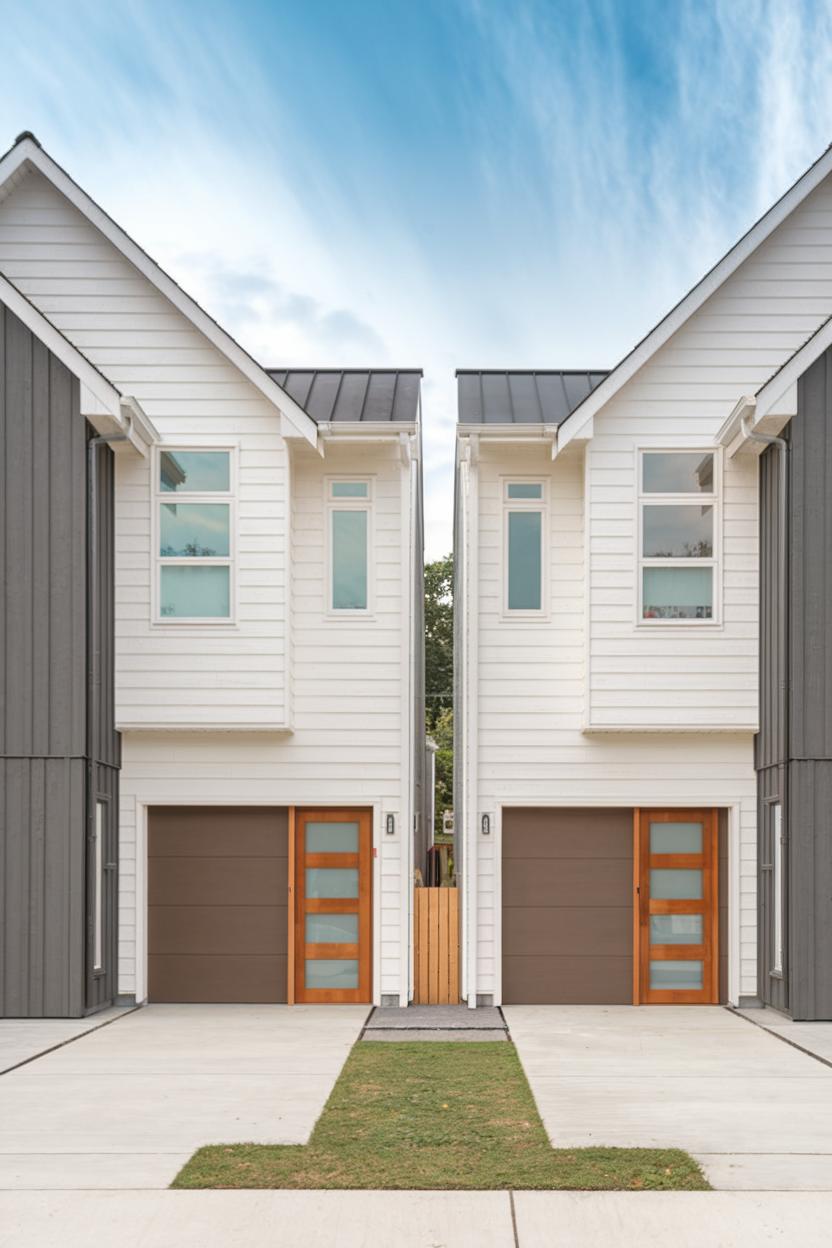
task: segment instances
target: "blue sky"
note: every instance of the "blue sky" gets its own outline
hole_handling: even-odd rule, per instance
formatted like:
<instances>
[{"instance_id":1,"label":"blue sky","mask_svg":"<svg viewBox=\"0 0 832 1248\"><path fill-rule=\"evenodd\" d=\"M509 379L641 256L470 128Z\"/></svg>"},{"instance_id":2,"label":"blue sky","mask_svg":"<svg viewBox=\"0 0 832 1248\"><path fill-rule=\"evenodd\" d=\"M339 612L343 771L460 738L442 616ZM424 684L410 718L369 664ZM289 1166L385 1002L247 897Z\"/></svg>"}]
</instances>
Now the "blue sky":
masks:
<instances>
[{"instance_id":1,"label":"blue sky","mask_svg":"<svg viewBox=\"0 0 832 1248\"><path fill-rule=\"evenodd\" d=\"M832 0L239 0L235 3L0 0L5 49L0 111L0 147L26 127L121 224L265 364L424 366L428 548L434 557L450 548L455 367L606 367L617 361L832 140Z\"/></svg>"}]
</instances>

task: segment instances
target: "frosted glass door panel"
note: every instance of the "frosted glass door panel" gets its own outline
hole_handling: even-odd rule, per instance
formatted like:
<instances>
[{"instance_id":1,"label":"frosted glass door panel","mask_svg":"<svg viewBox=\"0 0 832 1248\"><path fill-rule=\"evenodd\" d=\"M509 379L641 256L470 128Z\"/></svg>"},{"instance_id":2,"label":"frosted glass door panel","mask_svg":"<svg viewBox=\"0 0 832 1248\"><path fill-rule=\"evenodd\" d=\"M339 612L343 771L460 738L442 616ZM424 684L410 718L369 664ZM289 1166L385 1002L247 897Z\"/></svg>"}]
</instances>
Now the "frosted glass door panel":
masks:
<instances>
[{"instance_id":1,"label":"frosted glass door panel","mask_svg":"<svg viewBox=\"0 0 832 1248\"><path fill-rule=\"evenodd\" d=\"M704 963L700 961L650 961L650 989L691 991L703 989L703 969Z\"/></svg>"},{"instance_id":2,"label":"frosted glass door panel","mask_svg":"<svg viewBox=\"0 0 832 1248\"><path fill-rule=\"evenodd\" d=\"M650 823L650 854L701 854L703 850L703 827L702 823L686 822L662 823Z\"/></svg>"},{"instance_id":3,"label":"frosted glass door panel","mask_svg":"<svg viewBox=\"0 0 832 1248\"><path fill-rule=\"evenodd\" d=\"M357 868L307 868L305 874L305 894L308 899L356 899L359 895L359 872Z\"/></svg>"},{"instance_id":4,"label":"frosted glass door panel","mask_svg":"<svg viewBox=\"0 0 832 1248\"><path fill-rule=\"evenodd\" d=\"M653 868L650 872L650 895L652 899L673 900L699 900L703 898L703 871L699 869L675 869Z\"/></svg>"},{"instance_id":5,"label":"frosted glass door panel","mask_svg":"<svg viewBox=\"0 0 832 1248\"><path fill-rule=\"evenodd\" d=\"M305 959L305 986L310 989L354 989L358 988L359 972L359 960Z\"/></svg>"},{"instance_id":6,"label":"frosted glass door panel","mask_svg":"<svg viewBox=\"0 0 832 1248\"><path fill-rule=\"evenodd\" d=\"M330 943L357 944L359 939L359 922L357 914L331 914L311 913L306 915L305 924L305 937L307 944Z\"/></svg>"},{"instance_id":7,"label":"frosted glass door panel","mask_svg":"<svg viewBox=\"0 0 832 1248\"><path fill-rule=\"evenodd\" d=\"M692 945L701 944L703 939L703 915L674 915L650 915L650 944L688 944Z\"/></svg>"},{"instance_id":8,"label":"frosted glass door panel","mask_svg":"<svg viewBox=\"0 0 832 1248\"><path fill-rule=\"evenodd\" d=\"M317 853L357 853L359 848L359 823L355 822L306 822L306 852L310 854Z\"/></svg>"}]
</instances>

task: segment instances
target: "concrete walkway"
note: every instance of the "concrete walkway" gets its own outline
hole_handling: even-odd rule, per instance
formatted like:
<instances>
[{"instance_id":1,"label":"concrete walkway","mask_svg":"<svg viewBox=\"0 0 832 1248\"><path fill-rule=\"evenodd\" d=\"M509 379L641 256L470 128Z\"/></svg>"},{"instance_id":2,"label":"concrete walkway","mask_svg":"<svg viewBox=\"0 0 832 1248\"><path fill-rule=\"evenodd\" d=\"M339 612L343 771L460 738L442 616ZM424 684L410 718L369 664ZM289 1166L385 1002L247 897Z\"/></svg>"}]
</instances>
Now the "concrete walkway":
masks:
<instances>
[{"instance_id":1,"label":"concrete walkway","mask_svg":"<svg viewBox=\"0 0 832 1248\"><path fill-rule=\"evenodd\" d=\"M770 1008L739 1010L741 1016L750 1022L765 1029L790 1044L794 1045L824 1061L832 1064L832 1022L797 1022Z\"/></svg>"},{"instance_id":2,"label":"concrete walkway","mask_svg":"<svg viewBox=\"0 0 832 1248\"><path fill-rule=\"evenodd\" d=\"M817 1194L681 1193L430 1192L301 1191L181 1192L105 1193L0 1193L0 1248L158 1248L600 1248L666 1248L753 1248L774 1243L785 1248L829 1248L832 1197Z\"/></svg>"},{"instance_id":3,"label":"concrete walkway","mask_svg":"<svg viewBox=\"0 0 832 1248\"><path fill-rule=\"evenodd\" d=\"M368 1013L366 1006L243 1006L156 1005L141 1009L0 1077L0 1189L166 1188L188 1157L203 1144L228 1142L305 1143Z\"/></svg>"},{"instance_id":4,"label":"concrete walkway","mask_svg":"<svg viewBox=\"0 0 832 1248\"><path fill-rule=\"evenodd\" d=\"M499 1009L488 1007L473 1010L463 1005L411 1005L407 1007L379 1007L373 1010L362 1037L366 1041L507 1041L506 1025Z\"/></svg>"},{"instance_id":5,"label":"concrete walkway","mask_svg":"<svg viewBox=\"0 0 832 1248\"><path fill-rule=\"evenodd\" d=\"M128 1012L128 1008L114 1007L82 1019L5 1019L0 1022L0 1074L5 1072L46 1052L78 1038L110 1022Z\"/></svg>"},{"instance_id":6,"label":"concrete walkway","mask_svg":"<svg viewBox=\"0 0 832 1248\"><path fill-rule=\"evenodd\" d=\"M504 1013L552 1143L557 1147L605 1146L680 1147L696 1156L715 1189L832 1192L832 1069L721 1007L587 1007L511 1006Z\"/></svg>"}]
</instances>

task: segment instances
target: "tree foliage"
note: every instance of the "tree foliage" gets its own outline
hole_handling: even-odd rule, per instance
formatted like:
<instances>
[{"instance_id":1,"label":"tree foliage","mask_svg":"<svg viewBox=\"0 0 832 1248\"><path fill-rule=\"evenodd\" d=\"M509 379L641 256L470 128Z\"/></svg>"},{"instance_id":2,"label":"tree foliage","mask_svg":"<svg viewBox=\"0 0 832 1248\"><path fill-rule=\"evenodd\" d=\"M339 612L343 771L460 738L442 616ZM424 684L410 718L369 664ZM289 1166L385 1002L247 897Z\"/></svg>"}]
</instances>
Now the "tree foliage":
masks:
<instances>
[{"instance_id":1,"label":"tree foliage","mask_svg":"<svg viewBox=\"0 0 832 1248\"><path fill-rule=\"evenodd\" d=\"M436 721L443 711L451 709L453 704L453 559L450 555L425 565L425 654L426 722L428 732L432 732Z\"/></svg>"},{"instance_id":2,"label":"tree foliage","mask_svg":"<svg viewBox=\"0 0 832 1248\"><path fill-rule=\"evenodd\" d=\"M435 832L442 832L442 812L453 807L453 557L449 555L426 565L425 570L425 672L426 694L426 730L436 743Z\"/></svg>"},{"instance_id":3,"label":"tree foliage","mask_svg":"<svg viewBox=\"0 0 832 1248\"><path fill-rule=\"evenodd\" d=\"M431 736L438 747L435 757L435 832L442 832L443 826L442 818L444 810L453 810L453 710L449 708L442 711L435 721Z\"/></svg>"}]
</instances>

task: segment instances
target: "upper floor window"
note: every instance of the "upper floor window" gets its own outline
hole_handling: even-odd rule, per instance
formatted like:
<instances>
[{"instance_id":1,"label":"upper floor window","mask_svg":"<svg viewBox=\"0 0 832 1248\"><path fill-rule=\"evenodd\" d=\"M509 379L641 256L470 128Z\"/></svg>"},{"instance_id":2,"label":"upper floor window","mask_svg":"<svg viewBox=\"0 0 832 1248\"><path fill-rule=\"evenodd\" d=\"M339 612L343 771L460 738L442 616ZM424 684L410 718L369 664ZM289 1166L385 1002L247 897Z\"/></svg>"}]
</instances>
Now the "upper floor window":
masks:
<instances>
[{"instance_id":1,"label":"upper floor window","mask_svg":"<svg viewBox=\"0 0 832 1248\"><path fill-rule=\"evenodd\" d=\"M640 549L639 585L640 591L639 619L643 622L713 622L717 615L717 560L718 498L716 482L716 461L713 453L698 451L645 451L641 452L639 505Z\"/></svg>"},{"instance_id":2,"label":"upper floor window","mask_svg":"<svg viewBox=\"0 0 832 1248\"><path fill-rule=\"evenodd\" d=\"M230 450L205 450L165 449L158 452L154 496L155 522L157 549L157 619L163 622L231 620L233 511L231 480L232 455Z\"/></svg>"},{"instance_id":3,"label":"upper floor window","mask_svg":"<svg viewBox=\"0 0 832 1248\"><path fill-rule=\"evenodd\" d=\"M369 608L369 566L371 486L368 480L329 480L327 488L329 551L329 608L333 611L366 612Z\"/></svg>"},{"instance_id":4,"label":"upper floor window","mask_svg":"<svg viewBox=\"0 0 832 1248\"><path fill-rule=\"evenodd\" d=\"M504 481L504 599L506 611L513 613L540 613L543 609L543 543L544 489L542 481Z\"/></svg>"}]
</instances>

